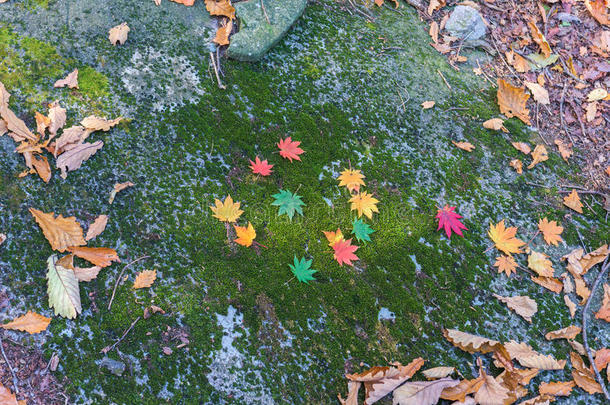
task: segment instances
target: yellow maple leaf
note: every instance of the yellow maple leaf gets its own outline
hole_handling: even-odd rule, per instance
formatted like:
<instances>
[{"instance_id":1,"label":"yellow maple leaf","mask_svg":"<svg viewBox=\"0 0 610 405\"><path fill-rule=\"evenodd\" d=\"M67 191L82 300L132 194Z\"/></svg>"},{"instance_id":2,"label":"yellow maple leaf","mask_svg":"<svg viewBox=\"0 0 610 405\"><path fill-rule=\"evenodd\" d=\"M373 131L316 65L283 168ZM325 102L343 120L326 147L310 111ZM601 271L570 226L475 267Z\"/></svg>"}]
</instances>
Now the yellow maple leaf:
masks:
<instances>
[{"instance_id":1,"label":"yellow maple leaf","mask_svg":"<svg viewBox=\"0 0 610 405\"><path fill-rule=\"evenodd\" d=\"M323 231L329 243L329 246L332 247L338 242L344 240L344 237L341 230L338 227L336 232L330 231Z\"/></svg>"},{"instance_id":2,"label":"yellow maple leaf","mask_svg":"<svg viewBox=\"0 0 610 405\"><path fill-rule=\"evenodd\" d=\"M517 229L516 227L505 227L504 220L502 220L496 225L490 224L490 228L488 234L494 243L497 249L502 251L509 256L513 253L522 253L520 247L526 244L523 241L515 237Z\"/></svg>"},{"instance_id":3,"label":"yellow maple leaf","mask_svg":"<svg viewBox=\"0 0 610 405\"><path fill-rule=\"evenodd\" d=\"M240 245L248 247L252 245L253 241L256 237L256 232L254 228L250 222L249 222L247 227L243 227L235 225L234 226L237 236L237 237L234 241Z\"/></svg>"},{"instance_id":4,"label":"yellow maple leaf","mask_svg":"<svg viewBox=\"0 0 610 405\"><path fill-rule=\"evenodd\" d=\"M504 255L497 257L494 266L498 268L498 272L504 272L509 277L512 273L516 273L517 264L512 256L507 256Z\"/></svg>"},{"instance_id":5,"label":"yellow maple leaf","mask_svg":"<svg viewBox=\"0 0 610 405\"><path fill-rule=\"evenodd\" d=\"M558 225L557 221L550 221L545 217L538 222L538 227L544 238L547 244L552 244L556 246L558 245L558 242L562 241L560 234L563 232L564 228Z\"/></svg>"},{"instance_id":6,"label":"yellow maple leaf","mask_svg":"<svg viewBox=\"0 0 610 405\"><path fill-rule=\"evenodd\" d=\"M216 217L219 221L230 222L234 222L240 217L244 210L240 210L240 202L234 202L229 194L222 203L219 199L215 199L215 206L210 206L210 208L214 213L213 217Z\"/></svg>"},{"instance_id":7,"label":"yellow maple leaf","mask_svg":"<svg viewBox=\"0 0 610 405\"><path fill-rule=\"evenodd\" d=\"M363 214L370 219L372 219L373 212L379 212L376 204L380 202L370 194L365 191L356 195L349 200L351 203L351 210L358 210L358 217L361 217Z\"/></svg>"},{"instance_id":8,"label":"yellow maple leaf","mask_svg":"<svg viewBox=\"0 0 610 405\"><path fill-rule=\"evenodd\" d=\"M345 186L351 192L355 191L358 192L361 185L366 186L363 180L365 177L360 170L345 169L340 175L337 179L340 181L339 186Z\"/></svg>"},{"instance_id":9,"label":"yellow maple leaf","mask_svg":"<svg viewBox=\"0 0 610 405\"><path fill-rule=\"evenodd\" d=\"M535 165L548 159L548 154L546 148L542 145L537 145L533 151L531 155L532 155L533 160L527 168L532 169Z\"/></svg>"},{"instance_id":10,"label":"yellow maple leaf","mask_svg":"<svg viewBox=\"0 0 610 405\"><path fill-rule=\"evenodd\" d=\"M529 125L531 123L529 116L530 111L526 107L526 103L530 96L526 94L524 88L512 86L511 84L502 79L498 79L497 99L500 110L501 113L505 114L508 118L515 117L515 116L520 119L525 123Z\"/></svg>"},{"instance_id":11,"label":"yellow maple leaf","mask_svg":"<svg viewBox=\"0 0 610 405\"><path fill-rule=\"evenodd\" d=\"M563 203L568 207L576 211L577 212L582 214L583 212L582 208L583 206L581 202L580 198L576 190L572 190L572 191L568 196L564 197Z\"/></svg>"},{"instance_id":12,"label":"yellow maple leaf","mask_svg":"<svg viewBox=\"0 0 610 405\"><path fill-rule=\"evenodd\" d=\"M528 267L533 270L541 276L546 277L554 277L554 270L552 267L552 262L548 259L548 255L536 251L532 251L528 258Z\"/></svg>"}]
</instances>

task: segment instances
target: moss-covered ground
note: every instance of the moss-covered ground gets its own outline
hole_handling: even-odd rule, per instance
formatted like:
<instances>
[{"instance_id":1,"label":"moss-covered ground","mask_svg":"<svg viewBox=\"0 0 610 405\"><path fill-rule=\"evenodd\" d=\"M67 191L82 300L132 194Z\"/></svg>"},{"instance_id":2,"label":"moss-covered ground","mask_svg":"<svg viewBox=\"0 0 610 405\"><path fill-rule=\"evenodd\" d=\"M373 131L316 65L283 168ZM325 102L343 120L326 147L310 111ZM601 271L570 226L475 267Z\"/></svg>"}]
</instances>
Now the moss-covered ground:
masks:
<instances>
[{"instance_id":1,"label":"moss-covered ground","mask_svg":"<svg viewBox=\"0 0 610 405\"><path fill-rule=\"evenodd\" d=\"M372 366L424 356L428 366L455 366L466 376L474 374L472 357L453 348L442 338L441 328L455 328L501 340L516 339L564 359L570 350L566 342L545 342L544 333L574 323L560 297L531 282L524 271L509 279L492 268L496 253L485 233L490 223L505 219L527 241L535 234L539 217L562 222L566 245L549 249L538 235L531 244L550 255L559 273L563 267L558 258L583 242L590 249L608 241L609 230L600 201L587 197L583 216L564 209L556 185L579 182L578 165L564 163L557 155L519 176L507 164L519 154L509 141L542 142L516 119L507 120L508 134L482 129L482 121L497 116L495 90L465 67L458 73L428 45L427 34L412 9L377 9L372 23L330 1L313 2L286 38L259 64L223 61L225 90L218 89L210 71L207 40L212 33L201 7L189 9L166 1L160 9L151 2L113 1L106 4L61 0L0 8L0 79L12 94L11 107L33 127L33 111L45 111L45 103L58 99L68 107L69 125L92 113L129 118L117 129L91 136L105 141L104 148L64 181L56 173L48 185L33 177L17 178L24 166L10 139L1 137L0 228L9 238L0 249L1 286L12 294L11 307L1 320L32 310L51 316L46 300L45 263L52 251L27 210L31 207L77 217L86 227L99 213L111 216L107 229L91 245L116 248L123 262L104 269L95 281L80 284L84 311L76 320L53 319L48 332L32 338L12 335L60 356L59 372L74 403L158 404L281 403L331 404L345 388L344 372L360 371L359 362ZM356 266L338 266L322 232L339 228L349 234L352 220L347 191L337 186L337 172L349 166L363 170L369 190L380 200L379 213L367 221L373 228L372 241L359 247ZM264 248L249 249L227 243L226 228L213 217L208 205L229 194L243 205L243 221L251 221ZM128 365L119 377L100 366L102 348L116 341L150 303L167 311L139 321L110 357ZM530 326L492 298L491 293L530 295L540 308ZM436 206L456 205L468 228L464 237L447 238L436 230ZM280 189L296 190L306 204L303 216L279 217L270 197ZM294 256L312 258L317 280L307 285L294 281L288 267ZM287 135L303 143L302 162L291 163L278 157L276 143ZM126 45L115 49L104 40L108 28L127 19L133 31ZM155 268L160 276L150 290L131 290L135 272ZM275 165L269 178L251 176L247 161L259 155ZM78 67L80 90L52 89L52 83ZM109 312L107 307L115 280L125 264L144 255L151 256L128 268ZM594 347L608 345L608 329L593 323ZM110 205L107 199L114 182L135 182ZM579 394L557 403L601 403L601 399ZM471 154L452 147L450 140L468 140L477 146ZM569 378L569 372L542 373L529 388L544 380ZM393 321L378 316L383 307L396 315ZM435 108L422 111L420 102L435 99Z\"/></svg>"}]
</instances>

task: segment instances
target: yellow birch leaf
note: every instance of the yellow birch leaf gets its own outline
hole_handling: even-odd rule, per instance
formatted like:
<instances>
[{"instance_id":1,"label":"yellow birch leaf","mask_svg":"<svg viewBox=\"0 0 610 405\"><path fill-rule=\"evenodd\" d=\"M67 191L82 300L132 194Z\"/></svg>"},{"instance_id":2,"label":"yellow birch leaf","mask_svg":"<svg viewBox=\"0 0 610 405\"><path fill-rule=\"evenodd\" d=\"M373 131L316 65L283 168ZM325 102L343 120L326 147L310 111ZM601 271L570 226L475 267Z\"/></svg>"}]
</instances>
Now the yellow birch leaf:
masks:
<instances>
[{"instance_id":1,"label":"yellow birch leaf","mask_svg":"<svg viewBox=\"0 0 610 405\"><path fill-rule=\"evenodd\" d=\"M39 333L47 329L48 326L52 319L30 311L29 310L26 314L19 317L8 323L0 325L1 328L14 330L18 330L26 332L30 334L34 334Z\"/></svg>"}]
</instances>

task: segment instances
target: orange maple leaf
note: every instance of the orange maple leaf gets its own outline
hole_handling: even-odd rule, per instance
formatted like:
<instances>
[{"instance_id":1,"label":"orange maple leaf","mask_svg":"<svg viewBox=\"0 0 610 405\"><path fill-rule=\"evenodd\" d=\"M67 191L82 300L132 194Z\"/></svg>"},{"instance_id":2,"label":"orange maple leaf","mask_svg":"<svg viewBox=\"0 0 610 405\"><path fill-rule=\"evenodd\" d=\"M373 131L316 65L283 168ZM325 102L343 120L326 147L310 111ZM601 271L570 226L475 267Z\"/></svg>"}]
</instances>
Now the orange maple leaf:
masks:
<instances>
[{"instance_id":1,"label":"orange maple leaf","mask_svg":"<svg viewBox=\"0 0 610 405\"><path fill-rule=\"evenodd\" d=\"M337 231L333 232L334 231L323 231L323 232L329 243L328 246L333 247L337 242L345 240L344 239L344 237L340 228L337 228Z\"/></svg>"},{"instance_id":2,"label":"orange maple leaf","mask_svg":"<svg viewBox=\"0 0 610 405\"><path fill-rule=\"evenodd\" d=\"M564 197L563 203L568 207L582 214L583 212L582 207L583 209L583 205L577 192L573 189L571 193L568 196Z\"/></svg>"},{"instance_id":3,"label":"orange maple leaf","mask_svg":"<svg viewBox=\"0 0 610 405\"><path fill-rule=\"evenodd\" d=\"M529 125L531 122L529 116L530 111L526 107L526 103L530 96L526 93L524 88L514 86L502 79L498 79L497 84L498 82L497 98L500 111L508 117L516 117L520 119L525 123Z\"/></svg>"},{"instance_id":4,"label":"orange maple leaf","mask_svg":"<svg viewBox=\"0 0 610 405\"><path fill-rule=\"evenodd\" d=\"M494 266L498 268L498 272L504 272L509 277L512 273L516 273L517 264L515 260L512 256L507 256L504 255L497 257Z\"/></svg>"},{"instance_id":5,"label":"orange maple leaf","mask_svg":"<svg viewBox=\"0 0 610 405\"><path fill-rule=\"evenodd\" d=\"M334 251L334 259L341 265L346 264L353 267L352 260L360 260L354 253L359 247L351 244L352 239L347 240L342 240L337 242L332 246Z\"/></svg>"},{"instance_id":6,"label":"orange maple leaf","mask_svg":"<svg viewBox=\"0 0 610 405\"><path fill-rule=\"evenodd\" d=\"M231 20L235 18L235 8L231 4L230 0L222 0L218 1L212 0L205 0L205 4L206 8L211 15L215 15L227 17L231 19Z\"/></svg>"},{"instance_id":7,"label":"orange maple leaf","mask_svg":"<svg viewBox=\"0 0 610 405\"><path fill-rule=\"evenodd\" d=\"M497 249L502 251L511 257L511 253L522 253L521 248L525 243L521 240L515 237L517 231L517 227L505 227L504 220L501 220L497 225L490 224L488 234L494 243Z\"/></svg>"},{"instance_id":8,"label":"orange maple leaf","mask_svg":"<svg viewBox=\"0 0 610 405\"><path fill-rule=\"evenodd\" d=\"M252 245L253 241L256 237L256 232L254 228L250 222L249 222L247 227L243 227L234 225L235 232L236 230L237 237L234 241L240 245L248 247Z\"/></svg>"},{"instance_id":9,"label":"orange maple leaf","mask_svg":"<svg viewBox=\"0 0 610 405\"><path fill-rule=\"evenodd\" d=\"M560 234L563 232L564 228L558 225L557 221L550 221L545 217L538 222L538 227L544 238L547 244L552 244L556 246L558 245L558 242L562 241Z\"/></svg>"}]
</instances>

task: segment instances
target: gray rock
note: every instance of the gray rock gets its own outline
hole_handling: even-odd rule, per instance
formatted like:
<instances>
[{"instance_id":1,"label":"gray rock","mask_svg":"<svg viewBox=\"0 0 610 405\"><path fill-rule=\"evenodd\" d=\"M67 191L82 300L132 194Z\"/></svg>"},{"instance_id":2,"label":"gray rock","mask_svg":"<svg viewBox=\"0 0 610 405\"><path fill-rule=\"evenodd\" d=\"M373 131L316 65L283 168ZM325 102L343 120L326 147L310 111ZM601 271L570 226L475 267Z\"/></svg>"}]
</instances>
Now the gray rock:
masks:
<instances>
[{"instance_id":1,"label":"gray rock","mask_svg":"<svg viewBox=\"0 0 610 405\"><path fill-rule=\"evenodd\" d=\"M244 61L256 61L262 58L265 53L281 39L294 23L302 14L308 0L248 0L234 4L237 17L240 21L240 30L231 37L231 42L227 51L228 57ZM264 1L264 8L269 19L269 23L260 2Z\"/></svg>"},{"instance_id":2,"label":"gray rock","mask_svg":"<svg viewBox=\"0 0 610 405\"><path fill-rule=\"evenodd\" d=\"M465 42L471 42L476 41L484 37L486 33L486 26L479 11L472 7L459 5L454 10L451 14L445 26L445 28L451 35L465 40Z\"/></svg>"},{"instance_id":3,"label":"gray rock","mask_svg":"<svg viewBox=\"0 0 610 405\"><path fill-rule=\"evenodd\" d=\"M112 359L108 357L104 357L99 364L101 366L99 367L104 367L108 369L111 373L117 375L117 376L121 376L125 370L126 366L123 362Z\"/></svg>"}]
</instances>

